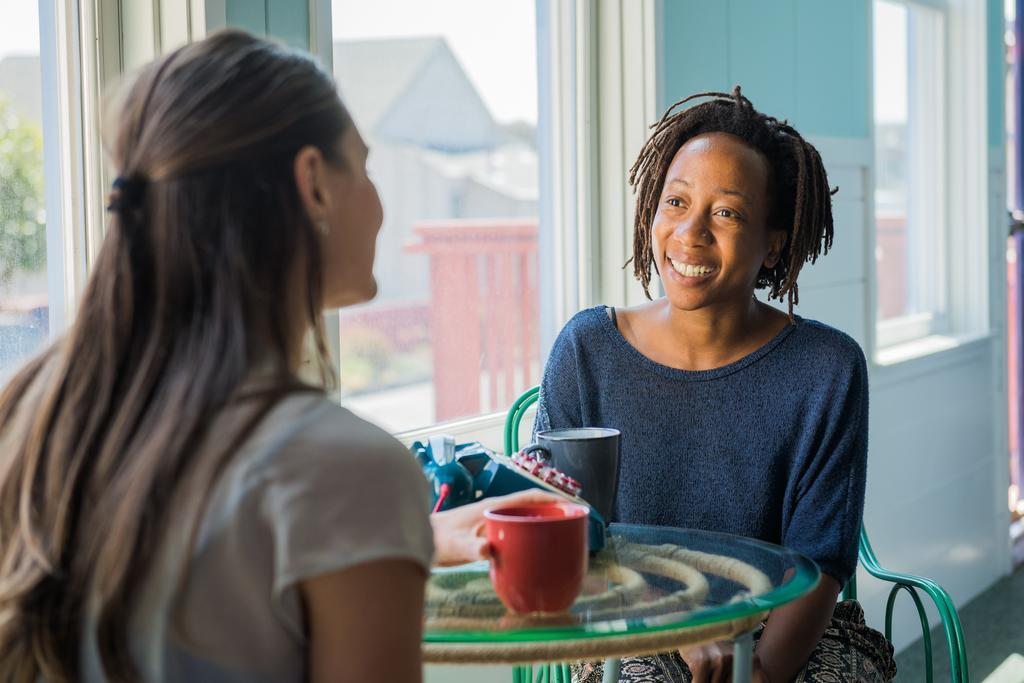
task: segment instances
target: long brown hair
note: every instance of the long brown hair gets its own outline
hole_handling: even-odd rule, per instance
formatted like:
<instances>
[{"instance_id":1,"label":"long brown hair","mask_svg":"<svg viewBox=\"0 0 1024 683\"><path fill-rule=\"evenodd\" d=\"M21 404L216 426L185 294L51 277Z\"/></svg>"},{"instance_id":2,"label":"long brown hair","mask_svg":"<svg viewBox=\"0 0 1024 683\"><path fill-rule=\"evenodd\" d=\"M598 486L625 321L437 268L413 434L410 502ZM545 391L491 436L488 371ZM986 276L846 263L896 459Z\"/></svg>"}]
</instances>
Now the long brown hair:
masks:
<instances>
[{"instance_id":1,"label":"long brown hair","mask_svg":"<svg viewBox=\"0 0 1024 683\"><path fill-rule=\"evenodd\" d=\"M305 213L294 181L293 162L298 149L313 144L331 164L342 164L340 139L352 122L340 102L331 77L306 56L237 31L224 31L174 52L145 67L126 94L111 155L120 176L115 185L107 234L70 331L16 375L0 396L0 676L0 681L79 680L79 648L88 613L95 619L100 656L108 679L122 682L138 678L127 649L129 612L168 520L173 496L194 483L206 495L224 462L280 396L298 386L288 362L301 353L294 329L303 322L314 331L321 370L328 376L321 307L322 272L317 231ZM257 406L234 434L209 433L214 418L236 403L256 368L267 369L269 390L255 393ZM197 456L215 439L215 462ZM304 305L295 310L297 282Z\"/></svg>"}]
</instances>

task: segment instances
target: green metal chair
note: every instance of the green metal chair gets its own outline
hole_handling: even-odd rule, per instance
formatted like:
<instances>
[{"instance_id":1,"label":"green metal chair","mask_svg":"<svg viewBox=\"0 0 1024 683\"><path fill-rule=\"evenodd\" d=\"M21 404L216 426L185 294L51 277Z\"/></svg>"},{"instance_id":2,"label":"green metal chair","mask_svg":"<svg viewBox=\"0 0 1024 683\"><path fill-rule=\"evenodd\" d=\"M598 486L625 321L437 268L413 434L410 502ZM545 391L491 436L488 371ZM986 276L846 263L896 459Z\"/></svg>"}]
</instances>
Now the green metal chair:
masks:
<instances>
[{"instance_id":1,"label":"green metal chair","mask_svg":"<svg viewBox=\"0 0 1024 683\"><path fill-rule=\"evenodd\" d=\"M930 579L890 571L880 565L869 541L866 531L862 526L860 535L859 558L861 566L873 577L892 584L886 605L885 622L885 637L891 641L893 612L898 594L902 591L908 593L917 609L923 634L927 683L933 683L932 647L930 629L919 591L927 595L936 606L943 627L950 660L951 679L953 683L968 683L969 679L965 642L961 623L952 599L942 587ZM519 430L523 415L539 400L539 387L532 387L517 398L507 414L504 429L504 447L506 455L519 451ZM568 665L539 666L536 682L554 683L571 680ZM533 667L517 667L514 673L514 683L530 683L533 679ZM857 598L856 579L855 575L842 590L842 599L853 599Z\"/></svg>"}]
</instances>

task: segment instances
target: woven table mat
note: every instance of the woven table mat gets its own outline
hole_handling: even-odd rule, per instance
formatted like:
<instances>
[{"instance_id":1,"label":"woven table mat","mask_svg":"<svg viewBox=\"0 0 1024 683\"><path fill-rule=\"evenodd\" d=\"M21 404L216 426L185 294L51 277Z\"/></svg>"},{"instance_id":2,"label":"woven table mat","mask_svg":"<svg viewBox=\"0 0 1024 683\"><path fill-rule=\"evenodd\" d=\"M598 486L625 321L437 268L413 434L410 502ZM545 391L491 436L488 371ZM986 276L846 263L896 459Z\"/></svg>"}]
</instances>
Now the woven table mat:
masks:
<instances>
[{"instance_id":1,"label":"woven table mat","mask_svg":"<svg viewBox=\"0 0 1024 683\"><path fill-rule=\"evenodd\" d=\"M525 664L541 662L566 662L614 657L636 656L667 651L711 641L726 640L755 629L768 614L764 612L725 622L702 626L574 639L515 642L441 643L424 643L423 654L425 663L442 664Z\"/></svg>"}]
</instances>

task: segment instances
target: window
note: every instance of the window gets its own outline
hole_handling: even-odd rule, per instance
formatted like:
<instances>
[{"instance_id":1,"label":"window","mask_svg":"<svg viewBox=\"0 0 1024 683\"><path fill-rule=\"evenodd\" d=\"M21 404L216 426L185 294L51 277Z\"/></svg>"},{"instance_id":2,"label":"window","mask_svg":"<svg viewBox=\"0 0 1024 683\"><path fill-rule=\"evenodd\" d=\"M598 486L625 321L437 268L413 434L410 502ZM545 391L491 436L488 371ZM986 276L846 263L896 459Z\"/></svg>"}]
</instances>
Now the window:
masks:
<instances>
[{"instance_id":1,"label":"window","mask_svg":"<svg viewBox=\"0 0 1024 683\"><path fill-rule=\"evenodd\" d=\"M120 27L107 1L60 0L55 2L17 2L5 8L4 21L0 26L0 386L30 357L66 327L85 283L90 262L101 244L106 182L100 138L100 99L106 79L116 76L121 67Z\"/></svg>"},{"instance_id":2,"label":"window","mask_svg":"<svg viewBox=\"0 0 1024 683\"><path fill-rule=\"evenodd\" d=\"M29 356L40 350L49 338L49 286L47 268L47 219L44 189L43 116L39 35L38 3L17 2L5 9L5 19L0 25L0 386L4 383Z\"/></svg>"},{"instance_id":3,"label":"window","mask_svg":"<svg viewBox=\"0 0 1024 683\"><path fill-rule=\"evenodd\" d=\"M410 0L332 0L334 70L340 92L371 150L368 167L386 210L377 248L378 297L371 303L339 312L341 403L392 431L404 431L462 418L504 411L520 392L538 382L547 348L565 317L539 293L552 292L564 260L552 257L562 221L551 191L573 163L554 161L557 140L570 135L543 85L555 75L557 58L542 39L552 29L546 9L531 2L494 4L460 0L423 3Z\"/></svg>"},{"instance_id":4,"label":"window","mask_svg":"<svg viewBox=\"0 0 1024 683\"><path fill-rule=\"evenodd\" d=\"M900 3L877 0L874 4L874 83L876 268L877 282L877 345L888 346L919 337L949 332L947 245L949 232L946 199L948 156L945 125L946 121L945 16L941 9L916 3Z\"/></svg>"}]
</instances>

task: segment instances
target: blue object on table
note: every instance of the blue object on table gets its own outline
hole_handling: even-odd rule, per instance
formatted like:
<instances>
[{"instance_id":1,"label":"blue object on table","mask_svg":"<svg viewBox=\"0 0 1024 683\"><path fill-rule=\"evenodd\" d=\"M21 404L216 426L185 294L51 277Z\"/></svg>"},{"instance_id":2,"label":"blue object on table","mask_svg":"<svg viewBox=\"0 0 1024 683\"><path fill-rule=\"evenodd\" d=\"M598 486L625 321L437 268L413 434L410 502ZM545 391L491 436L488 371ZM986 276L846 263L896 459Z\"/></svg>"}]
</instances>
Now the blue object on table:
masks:
<instances>
[{"instance_id":1,"label":"blue object on table","mask_svg":"<svg viewBox=\"0 0 1024 683\"><path fill-rule=\"evenodd\" d=\"M417 458L430 485L432 493L431 506L434 511L448 510L480 499L501 496L533 488L542 488L538 484L494 459L494 453L478 442L456 444L453 437L445 435L430 436L425 444L419 441L413 443L411 450ZM605 521L591 506L590 510L588 541L591 553L600 551L605 545Z\"/></svg>"},{"instance_id":2,"label":"blue object on table","mask_svg":"<svg viewBox=\"0 0 1024 683\"><path fill-rule=\"evenodd\" d=\"M447 435L430 436L427 446L418 441L413 444L412 451L417 458L431 487L432 494L431 509L435 511L447 510L471 502L475 499L473 478L469 472L455 457L456 449L454 438Z\"/></svg>"}]
</instances>

